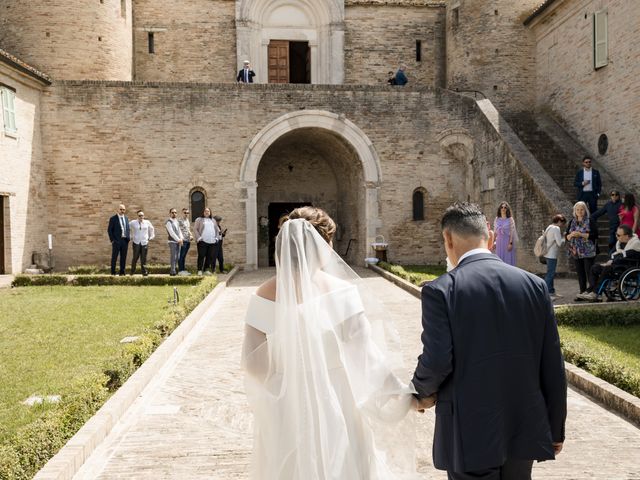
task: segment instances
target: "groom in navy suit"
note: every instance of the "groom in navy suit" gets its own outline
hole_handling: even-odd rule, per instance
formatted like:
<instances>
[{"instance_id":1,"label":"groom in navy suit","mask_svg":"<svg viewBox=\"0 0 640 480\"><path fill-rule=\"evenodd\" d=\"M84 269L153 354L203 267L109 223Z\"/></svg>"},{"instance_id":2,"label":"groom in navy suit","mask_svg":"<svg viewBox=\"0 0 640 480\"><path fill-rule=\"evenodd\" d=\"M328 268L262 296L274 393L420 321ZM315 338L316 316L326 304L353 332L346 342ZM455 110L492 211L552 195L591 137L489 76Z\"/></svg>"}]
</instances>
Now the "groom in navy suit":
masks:
<instances>
[{"instance_id":1,"label":"groom in navy suit","mask_svg":"<svg viewBox=\"0 0 640 480\"><path fill-rule=\"evenodd\" d=\"M111 268L111 275L116 275L116 261L120 256L120 264L119 275L124 277L125 273L126 260L130 235L130 231L129 220L125 214L126 208L122 203L118 208L118 213L110 218L107 231L112 245Z\"/></svg>"},{"instance_id":2,"label":"groom in navy suit","mask_svg":"<svg viewBox=\"0 0 640 480\"><path fill-rule=\"evenodd\" d=\"M561 451L565 436L566 400L566 381L555 317L545 282L532 274L504 263L485 247L493 241L485 216L475 204L454 204L446 210L441 223L446 251L455 269L422 288L423 349L412 381L417 391L417 410L428 408L436 397L436 419L433 448L434 467L447 471L449 480L485 479L490 480L530 480L533 460L551 460Z\"/></svg>"}]
</instances>

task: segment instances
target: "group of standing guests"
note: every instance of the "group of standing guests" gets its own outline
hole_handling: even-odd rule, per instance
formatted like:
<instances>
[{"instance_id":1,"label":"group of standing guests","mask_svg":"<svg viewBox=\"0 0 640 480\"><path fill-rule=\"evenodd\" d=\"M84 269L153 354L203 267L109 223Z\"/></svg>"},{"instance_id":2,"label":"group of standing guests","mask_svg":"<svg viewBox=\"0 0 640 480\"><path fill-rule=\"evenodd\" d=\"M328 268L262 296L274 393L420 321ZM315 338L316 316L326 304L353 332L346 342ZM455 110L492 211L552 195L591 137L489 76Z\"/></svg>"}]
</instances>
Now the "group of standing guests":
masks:
<instances>
[{"instance_id":1,"label":"group of standing guests","mask_svg":"<svg viewBox=\"0 0 640 480\"><path fill-rule=\"evenodd\" d=\"M640 230L640 213L633 193L627 192L621 200L620 191L611 190L609 199L601 208L597 210L597 200L601 193L602 185L600 173L592 167L592 159L586 155L583 159L583 168L577 172L574 183L578 201L573 205L572 217L568 223L563 215L557 214L545 231L548 251L545 255L547 266L546 282L551 295L557 298L553 284L559 250L566 242L568 254L575 266L578 277L579 292L574 300L598 300L599 285L612 271L611 267L627 258L634 258L637 250L640 257L640 241L637 241ZM595 264L595 258L599 252L597 242L598 236L597 219L606 214L609 228L608 245L609 261L603 264ZM565 232L561 236L561 229L566 227Z\"/></svg>"},{"instance_id":2,"label":"group of standing guests","mask_svg":"<svg viewBox=\"0 0 640 480\"><path fill-rule=\"evenodd\" d=\"M222 217L212 216L210 208L204 208L203 216L196 219L194 223L194 236L191 231L191 224L189 218L190 212L188 208L182 208L182 217L178 218L177 209L171 208L169 212L169 217L164 224L167 236L167 243L169 248L170 268L170 276L191 274L186 268L186 258L192 242L196 241L198 252L198 260L197 267L199 275L209 275L215 271L215 264L218 263L220 273L224 273L223 241L227 231L221 227ZM112 247L111 263L110 268L111 275L116 275L116 265L119 259L119 275L124 276L129 243L131 240L133 253L130 274L134 275L139 260L142 276L148 276L147 259L149 242L155 238L156 230L150 221L146 219L143 210L136 211L137 218L130 221L126 214L126 205L120 204L117 213L110 218L107 231Z\"/></svg>"}]
</instances>

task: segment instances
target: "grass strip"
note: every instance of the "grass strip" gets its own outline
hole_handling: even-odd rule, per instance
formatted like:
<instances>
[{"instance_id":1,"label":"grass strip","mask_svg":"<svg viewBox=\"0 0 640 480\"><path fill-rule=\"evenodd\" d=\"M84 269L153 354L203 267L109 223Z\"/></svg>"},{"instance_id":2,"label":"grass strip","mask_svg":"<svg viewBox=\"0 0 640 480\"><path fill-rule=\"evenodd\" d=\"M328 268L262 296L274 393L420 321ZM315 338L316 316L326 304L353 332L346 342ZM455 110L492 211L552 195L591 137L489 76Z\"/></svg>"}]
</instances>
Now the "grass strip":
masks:
<instances>
[{"instance_id":1,"label":"grass strip","mask_svg":"<svg viewBox=\"0 0 640 480\"><path fill-rule=\"evenodd\" d=\"M62 392L61 403L36 407L37 418L29 423L18 428L14 433L5 430L4 440L0 444L0 480L25 480L31 478L102 405L151 354L155 349L210 292L217 283L216 277L208 277L185 293L181 303L169 306L165 312L156 316L157 320L148 322L147 327L142 329L136 342L119 346L101 366L91 365L91 354L83 354L78 363L86 368L84 372L74 374L76 380ZM74 333L52 319L52 313L58 311L64 316L77 315L62 305L48 305L48 310L26 316L37 327L32 330L32 338L20 338L13 332L0 332L0 339L9 338L15 342L30 341L36 346L46 341L39 335L39 329L58 329L63 338L53 345L54 350L73 352L82 344L67 337ZM33 287L8 290L13 295L17 294L25 297L22 307L33 302ZM53 295L67 300L78 295L79 290L62 287L49 287L46 291L64 290L63 296L58 291ZM111 319L133 314L130 310L120 313L110 309L106 311L102 309ZM10 352L20 352L33 346L15 344L8 347ZM23 312L12 303L9 312ZM81 316L87 316L86 306L80 305ZM104 289L125 287L101 287L97 290L105 295ZM31 360L24 367L28 372L32 367ZM3 297L2 308L8 305ZM101 293L92 293L97 297Z\"/></svg>"},{"instance_id":2,"label":"grass strip","mask_svg":"<svg viewBox=\"0 0 640 480\"><path fill-rule=\"evenodd\" d=\"M446 267L438 265L397 265L384 262L379 262L377 265L387 271L417 286L422 286L425 282L429 282L434 280L446 272Z\"/></svg>"}]
</instances>

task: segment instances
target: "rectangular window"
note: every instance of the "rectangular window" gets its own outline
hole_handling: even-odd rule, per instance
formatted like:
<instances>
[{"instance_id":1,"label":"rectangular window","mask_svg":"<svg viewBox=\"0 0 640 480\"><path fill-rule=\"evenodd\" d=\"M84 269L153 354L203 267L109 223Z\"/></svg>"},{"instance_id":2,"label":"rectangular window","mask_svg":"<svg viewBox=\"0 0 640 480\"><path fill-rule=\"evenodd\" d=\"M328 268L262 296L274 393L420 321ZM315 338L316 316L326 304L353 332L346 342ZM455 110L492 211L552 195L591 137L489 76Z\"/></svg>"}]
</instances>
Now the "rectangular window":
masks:
<instances>
[{"instance_id":1,"label":"rectangular window","mask_svg":"<svg viewBox=\"0 0 640 480\"><path fill-rule=\"evenodd\" d=\"M421 40L416 40L416 60L417 62L421 62L421 53L422 51Z\"/></svg>"},{"instance_id":2,"label":"rectangular window","mask_svg":"<svg viewBox=\"0 0 640 480\"><path fill-rule=\"evenodd\" d=\"M148 51L150 54L154 54L155 52L155 45L154 32L148 32Z\"/></svg>"},{"instance_id":3,"label":"rectangular window","mask_svg":"<svg viewBox=\"0 0 640 480\"><path fill-rule=\"evenodd\" d=\"M607 10L602 10L595 13L593 19L594 54L594 68L597 69L604 67L608 64L608 21Z\"/></svg>"},{"instance_id":4,"label":"rectangular window","mask_svg":"<svg viewBox=\"0 0 640 480\"><path fill-rule=\"evenodd\" d=\"M120 4L121 12L121 17L125 19L126 19L126 14L127 4L126 0L121 0L121 6Z\"/></svg>"},{"instance_id":5,"label":"rectangular window","mask_svg":"<svg viewBox=\"0 0 640 480\"><path fill-rule=\"evenodd\" d=\"M16 134L17 132L15 108L15 92L5 87L0 87L0 93L2 104L2 114L5 132L11 134Z\"/></svg>"},{"instance_id":6,"label":"rectangular window","mask_svg":"<svg viewBox=\"0 0 640 480\"><path fill-rule=\"evenodd\" d=\"M452 9L452 27L453 29L457 29L459 25L459 7L457 7Z\"/></svg>"}]
</instances>

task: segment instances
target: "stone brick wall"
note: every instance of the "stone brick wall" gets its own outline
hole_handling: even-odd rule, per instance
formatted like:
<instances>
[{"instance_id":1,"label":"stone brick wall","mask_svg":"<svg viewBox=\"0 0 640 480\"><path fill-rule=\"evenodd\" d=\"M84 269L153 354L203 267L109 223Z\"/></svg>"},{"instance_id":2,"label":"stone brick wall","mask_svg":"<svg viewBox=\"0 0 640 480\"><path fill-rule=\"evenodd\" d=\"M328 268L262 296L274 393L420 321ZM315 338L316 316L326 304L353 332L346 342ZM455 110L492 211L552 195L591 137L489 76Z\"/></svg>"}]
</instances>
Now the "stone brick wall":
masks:
<instances>
[{"instance_id":1,"label":"stone brick wall","mask_svg":"<svg viewBox=\"0 0 640 480\"><path fill-rule=\"evenodd\" d=\"M585 147L623 183L637 192L640 190L640 171L637 167L640 148L640 98L638 94L640 73L639 55L640 13L638 2L631 0L578 0L561 2L530 24L536 40L537 75L536 80L536 107L552 112L577 139ZM609 64L595 71L593 59L593 13L605 7L608 11ZM598 155L598 139L601 134L607 134L609 141L609 149L605 155Z\"/></svg>"},{"instance_id":2,"label":"stone brick wall","mask_svg":"<svg viewBox=\"0 0 640 480\"><path fill-rule=\"evenodd\" d=\"M131 0L28 0L3 0L0 18L0 46L23 60L56 79L82 79L131 80L132 52L132 35Z\"/></svg>"},{"instance_id":3,"label":"stone brick wall","mask_svg":"<svg viewBox=\"0 0 640 480\"><path fill-rule=\"evenodd\" d=\"M444 86L445 78L445 10L443 6L396 4L364 4L348 5L345 9L345 84L386 84L388 71L396 71L400 63L408 64L406 72L411 85ZM421 40L421 61L416 61L416 40Z\"/></svg>"},{"instance_id":4,"label":"stone brick wall","mask_svg":"<svg viewBox=\"0 0 640 480\"><path fill-rule=\"evenodd\" d=\"M15 104L17 136L4 134L4 126L0 109L0 193L4 198L4 224L4 245L5 273L18 273L31 264L31 255L33 251L44 252L47 247L47 232L46 197L47 187L45 180L42 152L42 143L39 124L41 112L40 102L42 85L5 65L0 63L0 84L16 89ZM55 247L59 246L56 238Z\"/></svg>"},{"instance_id":5,"label":"stone brick wall","mask_svg":"<svg viewBox=\"0 0 640 480\"><path fill-rule=\"evenodd\" d=\"M448 2L447 13L447 81L449 88L470 89L482 91L500 110L518 111L532 109L534 102L534 93L535 75L533 37L530 32L522 23L525 17L539 4L540 0L454 0ZM454 18L457 4L458 19L456 27Z\"/></svg>"},{"instance_id":6,"label":"stone brick wall","mask_svg":"<svg viewBox=\"0 0 640 480\"><path fill-rule=\"evenodd\" d=\"M224 217L229 233L226 239L226 255L230 262L243 263L245 256L245 225L243 192L239 184L240 163L251 140L266 125L283 114L303 108L331 111L343 115L364 131L381 161L380 209L381 225L379 231L390 243L389 255L391 260L421 263L439 262L443 259L438 223L442 210L454 200L464 198L460 177L452 171L452 161L439 145L437 137L446 128L463 128L470 108L453 95L428 89L393 91L381 86L336 87L272 85L152 84L113 82L56 82L45 95L43 111L43 143L48 164L47 182L50 186L47 205L48 217L57 219L52 226L61 244L74 245L58 256L60 267L82 263L106 263L110 257L106 232L107 220L121 201L127 205L129 213L141 207L156 226L161 226L170 207L186 205L192 187L202 187L207 194L209 205ZM412 192L419 186L425 187L427 200L426 221L412 221ZM344 154L334 173L341 192L353 188L363 195L364 186L346 178L348 155ZM169 255L162 234L149 251L151 261L166 261ZM288 190L314 188L314 176L299 180L302 184L287 188L281 198L286 199ZM360 235L358 255L370 254ZM346 202L361 203L359 199L347 196Z\"/></svg>"},{"instance_id":7,"label":"stone brick wall","mask_svg":"<svg viewBox=\"0 0 640 480\"><path fill-rule=\"evenodd\" d=\"M518 231L517 258L518 266L536 272L544 272L546 267L539 263L532 253L533 247L541 231L549 225L554 214L561 213L570 218L572 205L567 199L566 195L528 150L508 124L489 101L484 100L476 104L470 99L466 99L474 108L474 114L470 116L469 132L474 140L475 150L475 157L472 163L472 179L469 194L478 200L489 220L493 223L499 202L506 201L510 204ZM566 255L559 255L559 270L565 270L567 266Z\"/></svg>"},{"instance_id":8,"label":"stone brick wall","mask_svg":"<svg viewBox=\"0 0 640 480\"><path fill-rule=\"evenodd\" d=\"M135 0L134 12L135 18L134 32L135 46L135 79L143 81L223 82L234 82L236 73L236 49L235 4L234 0L197 0L186 2L178 2L166 0ZM148 31L154 31L155 53L149 54Z\"/></svg>"}]
</instances>

